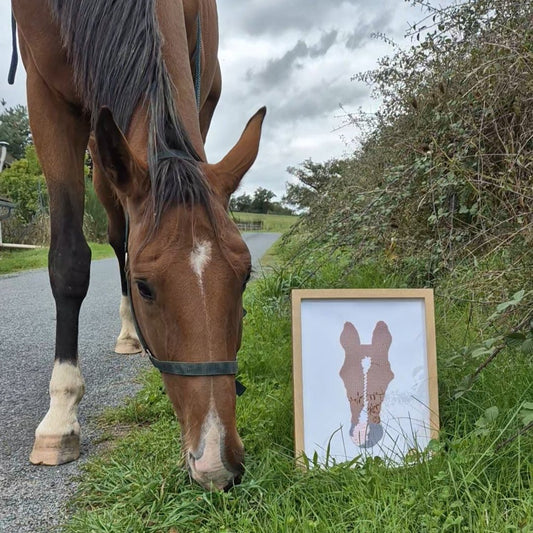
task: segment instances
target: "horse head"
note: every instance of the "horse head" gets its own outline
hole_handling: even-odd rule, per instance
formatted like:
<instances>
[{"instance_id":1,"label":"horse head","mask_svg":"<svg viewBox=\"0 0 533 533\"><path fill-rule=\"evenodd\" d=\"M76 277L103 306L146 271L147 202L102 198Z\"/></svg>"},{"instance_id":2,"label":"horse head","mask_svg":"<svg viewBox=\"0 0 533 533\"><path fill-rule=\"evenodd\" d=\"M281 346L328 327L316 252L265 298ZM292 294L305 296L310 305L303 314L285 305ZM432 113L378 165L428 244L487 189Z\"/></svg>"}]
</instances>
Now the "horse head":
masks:
<instances>
[{"instance_id":1,"label":"horse head","mask_svg":"<svg viewBox=\"0 0 533 533\"><path fill-rule=\"evenodd\" d=\"M153 194L149 165L139 159L107 109L101 110L95 129L95 136L99 164L112 184L129 218L128 264L131 301L140 331L154 358L161 361L200 363L234 361L241 342L242 295L251 271L250 254L237 228L226 213L229 199L257 156L262 124L266 111L264 107L252 117L234 148L217 164L198 163L206 185L207 196L200 202L184 195L183 201L165 208L158 222L154 225ZM244 449L236 428L235 413L235 376L230 374L193 376L162 373L163 381L182 429L183 448L190 473L195 480L208 489L223 489L239 481L243 471Z\"/></svg>"}]
</instances>

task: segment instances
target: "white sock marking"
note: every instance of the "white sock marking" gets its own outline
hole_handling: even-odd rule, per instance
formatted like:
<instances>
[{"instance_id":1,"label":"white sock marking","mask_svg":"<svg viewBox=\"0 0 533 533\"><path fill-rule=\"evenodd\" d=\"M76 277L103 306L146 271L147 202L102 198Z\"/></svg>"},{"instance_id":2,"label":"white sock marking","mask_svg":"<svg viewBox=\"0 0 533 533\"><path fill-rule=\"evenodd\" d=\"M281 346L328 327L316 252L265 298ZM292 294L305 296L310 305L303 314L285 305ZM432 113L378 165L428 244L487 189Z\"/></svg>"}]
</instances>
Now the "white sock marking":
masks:
<instances>
[{"instance_id":1,"label":"white sock marking","mask_svg":"<svg viewBox=\"0 0 533 533\"><path fill-rule=\"evenodd\" d=\"M130 305L128 297L123 295L121 298L120 309L119 313L121 320L121 330L117 340L120 341L128 339L130 340L137 341L137 335L134 324Z\"/></svg>"},{"instance_id":2,"label":"white sock marking","mask_svg":"<svg viewBox=\"0 0 533 533\"><path fill-rule=\"evenodd\" d=\"M36 435L61 435L80 434L80 427L77 417L77 407L85 391L84 381L79 368L69 363L63 363L56 361L52 374L49 388L50 398L50 407L44 418L36 429Z\"/></svg>"}]
</instances>

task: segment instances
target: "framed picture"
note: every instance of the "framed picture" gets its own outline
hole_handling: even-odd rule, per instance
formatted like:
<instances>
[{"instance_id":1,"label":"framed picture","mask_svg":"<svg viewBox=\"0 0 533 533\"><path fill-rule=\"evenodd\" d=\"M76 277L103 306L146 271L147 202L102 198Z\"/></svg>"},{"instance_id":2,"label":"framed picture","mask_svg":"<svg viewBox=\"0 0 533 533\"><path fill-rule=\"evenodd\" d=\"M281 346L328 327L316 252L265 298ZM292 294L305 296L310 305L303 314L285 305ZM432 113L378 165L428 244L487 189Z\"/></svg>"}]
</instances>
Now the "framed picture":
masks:
<instances>
[{"instance_id":1,"label":"framed picture","mask_svg":"<svg viewBox=\"0 0 533 533\"><path fill-rule=\"evenodd\" d=\"M379 457L392 465L404 464L405 460L425 449L432 438L437 438L439 423L433 292L429 289L363 289L327 290L292 290L295 436L296 457L316 457L321 465L350 461L357 457Z\"/></svg>"}]
</instances>

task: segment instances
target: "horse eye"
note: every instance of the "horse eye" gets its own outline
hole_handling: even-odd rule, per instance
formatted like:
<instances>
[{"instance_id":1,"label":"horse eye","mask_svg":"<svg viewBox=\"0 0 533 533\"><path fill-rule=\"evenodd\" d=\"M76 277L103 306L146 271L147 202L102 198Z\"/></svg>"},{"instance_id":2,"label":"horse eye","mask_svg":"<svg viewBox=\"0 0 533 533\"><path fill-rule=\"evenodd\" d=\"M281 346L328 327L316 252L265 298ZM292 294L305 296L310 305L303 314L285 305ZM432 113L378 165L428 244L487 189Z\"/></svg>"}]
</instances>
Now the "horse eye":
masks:
<instances>
[{"instance_id":1,"label":"horse eye","mask_svg":"<svg viewBox=\"0 0 533 533\"><path fill-rule=\"evenodd\" d=\"M251 270L248 272L243 284L243 290L245 289L247 284L250 279L251 275Z\"/></svg>"},{"instance_id":2,"label":"horse eye","mask_svg":"<svg viewBox=\"0 0 533 533\"><path fill-rule=\"evenodd\" d=\"M136 282L139 293L143 299L150 301L154 301L154 295L151 288L150 287L146 281L140 280L136 280Z\"/></svg>"}]
</instances>

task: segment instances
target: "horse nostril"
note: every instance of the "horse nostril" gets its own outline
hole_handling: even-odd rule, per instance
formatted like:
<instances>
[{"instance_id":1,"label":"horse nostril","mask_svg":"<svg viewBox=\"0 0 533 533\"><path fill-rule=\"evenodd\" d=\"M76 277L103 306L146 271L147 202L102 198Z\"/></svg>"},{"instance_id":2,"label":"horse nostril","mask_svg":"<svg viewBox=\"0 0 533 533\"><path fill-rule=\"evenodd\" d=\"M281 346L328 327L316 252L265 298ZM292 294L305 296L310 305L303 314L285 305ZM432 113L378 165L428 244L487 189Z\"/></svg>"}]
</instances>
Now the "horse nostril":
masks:
<instances>
[{"instance_id":1,"label":"horse nostril","mask_svg":"<svg viewBox=\"0 0 533 533\"><path fill-rule=\"evenodd\" d=\"M242 479L242 475L241 474L237 474L234 479L227 484L223 489L224 492L227 492L237 485L239 485L241 483Z\"/></svg>"}]
</instances>

